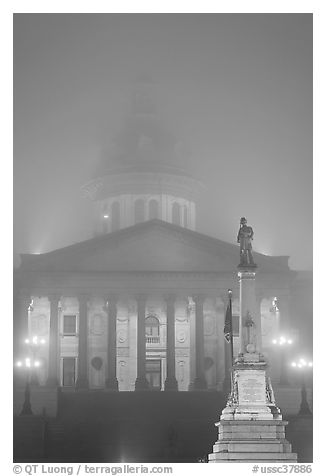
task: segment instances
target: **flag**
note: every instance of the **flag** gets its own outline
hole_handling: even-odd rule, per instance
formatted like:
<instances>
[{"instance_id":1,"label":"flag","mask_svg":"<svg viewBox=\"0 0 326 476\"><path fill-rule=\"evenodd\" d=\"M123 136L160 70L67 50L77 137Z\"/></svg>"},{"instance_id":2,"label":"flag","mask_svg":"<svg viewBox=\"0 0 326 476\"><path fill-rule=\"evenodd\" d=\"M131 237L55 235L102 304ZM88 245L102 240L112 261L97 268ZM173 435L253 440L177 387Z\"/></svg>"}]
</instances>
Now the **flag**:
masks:
<instances>
[{"instance_id":1,"label":"flag","mask_svg":"<svg viewBox=\"0 0 326 476\"><path fill-rule=\"evenodd\" d=\"M225 318L224 333L224 337L227 343L230 343L232 339L232 315L231 300L230 298L226 312Z\"/></svg>"}]
</instances>

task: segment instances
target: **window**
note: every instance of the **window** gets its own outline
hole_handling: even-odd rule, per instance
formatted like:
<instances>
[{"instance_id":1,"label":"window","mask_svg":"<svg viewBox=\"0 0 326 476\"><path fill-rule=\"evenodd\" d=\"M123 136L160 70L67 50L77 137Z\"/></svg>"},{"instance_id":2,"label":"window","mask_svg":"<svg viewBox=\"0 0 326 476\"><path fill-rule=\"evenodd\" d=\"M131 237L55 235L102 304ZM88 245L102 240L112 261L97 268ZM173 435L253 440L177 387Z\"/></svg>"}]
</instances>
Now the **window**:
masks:
<instances>
[{"instance_id":1,"label":"window","mask_svg":"<svg viewBox=\"0 0 326 476\"><path fill-rule=\"evenodd\" d=\"M76 377L76 358L74 357L64 357L62 360L62 385L65 387L71 387L75 385Z\"/></svg>"},{"instance_id":2,"label":"window","mask_svg":"<svg viewBox=\"0 0 326 476\"><path fill-rule=\"evenodd\" d=\"M149 201L149 219L155 219L159 218L159 208L157 200L152 199L152 200Z\"/></svg>"},{"instance_id":3,"label":"window","mask_svg":"<svg viewBox=\"0 0 326 476\"><path fill-rule=\"evenodd\" d=\"M66 335L76 335L77 331L77 320L76 315L64 315L63 318L63 334Z\"/></svg>"},{"instance_id":4,"label":"window","mask_svg":"<svg viewBox=\"0 0 326 476\"><path fill-rule=\"evenodd\" d=\"M177 224L175 225L180 225L181 221L181 213L180 206L179 204L175 202L172 207L172 223Z\"/></svg>"},{"instance_id":5,"label":"window","mask_svg":"<svg viewBox=\"0 0 326 476\"><path fill-rule=\"evenodd\" d=\"M159 335L159 320L154 316L150 316L145 319L145 332L147 337L151 336L154 337L158 337Z\"/></svg>"},{"instance_id":6,"label":"window","mask_svg":"<svg viewBox=\"0 0 326 476\"><path fill-rule=\"evenodd\" d=\"M149 384L150 389L160 391L161 389L161 360L146 360L146 378Z\"/></svg>"},{"instance_id":7,"label":"window","mask_svg":"<svg viewBox=\"0 0 326 476\"><path fill-rule=\"evenodd\" d=\"M144 221L145 219L145 213L144 200L140 199L137 199L135 202L135 223L139 223Z\"/></svg>"},{"instance_id":8,"label":"window","mask_svg":"<svg viewBox=\"0 0 326 476\"><path fill-rule=\"evenodd\" d=\"M112 221L111 230L114 231L118 230L120 227L120 206L119 202L114 202L112 205L111 211Z\"/></svg>"}]
</instances>

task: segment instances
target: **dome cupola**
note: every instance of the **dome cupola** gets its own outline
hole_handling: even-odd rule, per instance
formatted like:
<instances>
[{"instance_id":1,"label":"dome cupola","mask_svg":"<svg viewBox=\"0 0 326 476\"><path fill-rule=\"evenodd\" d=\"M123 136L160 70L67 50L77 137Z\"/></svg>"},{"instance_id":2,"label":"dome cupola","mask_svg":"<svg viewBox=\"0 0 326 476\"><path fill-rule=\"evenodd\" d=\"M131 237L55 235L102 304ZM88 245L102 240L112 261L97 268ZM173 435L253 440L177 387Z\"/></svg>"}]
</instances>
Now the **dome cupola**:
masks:
<instances>
[{"instance_id":1,"label":"dome cupola","mask_svg":"<svg viewBox=\"0 0 326 476\"><path fill-rule=\"evenodd\" d=\"M130 110L124 119L122 126L116 135L112 140L110 150L98 170L95 178L83 186L83 192L90 199L94 201L95 234L109 233L145 221L157 218L195 231L196 223L196 197L201 183L184 170L184 160L185 156L181 142L176 139L157 113L157 109L154 99L154 83L147 78L143 78L135 83L131 99Z\"/></svg>"}]
</instances>

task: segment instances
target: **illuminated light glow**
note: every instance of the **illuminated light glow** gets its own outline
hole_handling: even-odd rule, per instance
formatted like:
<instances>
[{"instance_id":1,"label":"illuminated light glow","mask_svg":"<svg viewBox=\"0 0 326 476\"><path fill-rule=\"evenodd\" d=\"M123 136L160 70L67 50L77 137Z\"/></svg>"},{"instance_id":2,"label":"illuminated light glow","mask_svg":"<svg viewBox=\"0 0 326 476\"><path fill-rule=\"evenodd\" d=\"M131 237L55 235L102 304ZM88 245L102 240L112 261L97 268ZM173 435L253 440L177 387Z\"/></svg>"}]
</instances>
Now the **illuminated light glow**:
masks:
<instances>
[{"instance_id":1,"label":"illuminated light glow","mask_svg":"<svg viewBox=\"0 0 326 476\"><path fill-rule=\"evenodd\" d=\"M40 362L39 361L35 361L34 363L34 367L40 367Z\"/></svg>"},{"instance_id":2,"label":"illuminated light glow","mask_svg":"<svg viewBox=\"0 0 326 476\"><path fill-rule=\"evenodd\" d=\"M25 339L25 343L28 344L29 344L29 339Z\"/></svg>"},{"instance_id":3,"label":"illuminated light glow","mask_svg":"<svg viewBox=\"0 0 326 476\"><path fill-rule=\"evenodd\" d=\"M17 367L21 367L22 365L22 363L23 362L19 361L16 363Z\"/></svg>"},{"instance_id":4,"label":"illuminated light glow","mask_svg":"<svg viewBox=\"0 0 326 476\"><path fill-rule=\"evenodd\" d=\"M273 342L273 344L277 344L277 340L275 339L271 342Z\"/></svg>"},{"instance_id":5,"label":"illuminated light glow","mask_svg":"<svg viewBox=\"0 0 326 476\"><path fill-rule=\"evenodd\" d=\"M102 216L104 217L102 218L108 219L109 217L110 216L106 214Z\"/></svg>"},{"instance_id":6,"label":"illuminated light glow","mask_svg":"<svg viewBox=\"0 0 326 476\"><path fill-rule=\"evenodd\" d=\"M292 367L297 367L297 366L296 362L292 362L291 366L292 364Z\"/></svg>"},{"instance_id":7,"label":"illuminated light glow","mask_svg":"<svg viewBox=\"0 0 326 476\"><path fill-rule=\"evenodd\" d=\"M313 363L311 362L309 362L308 366L311 367L313 366Z\"/></svg>"},{"instance_id":8,"label":"illuminated light glow","mask_svg":"<svg viewBox=\"0 0 326 476\"><path fill-rule=\"evenodd\" d=\"M300 364L296 365L300 368L302 368L302 364Z\"/></svg>"},{"instance_id":9,"label":"illuminated light glow","mask_svg":"<svg viewBox=\"0 0 326 476\"><path fill-rule=\"evenodd\" d=\"M31 365L30 358L26 358L25 361L25 363L26 367L30 367Z\"/></svg>"},{"instance_id":10,"label":"illuminated light glow","mask_svg":"<svg viewBox=\"0 0 326 476\"><path fill-rule=\"evenodd\" d=\"M302 358L301 357L300 362L302 365L306 365L306 361Z\"/></svg>"},{"instance_id":11,"label":"illuminated light glow","mask_svg":"<svg viewBox=\"0 0 326 476\"><path fill-rule=\"evenodd\" d=\"M289 341L288 339L288 344L292 344L293 341L290 339Z\"/></svg>"},{"instance_id":12,"label":"illuminated light glow","mask_svg":"<svg viewBox=\"0 0 326 476\"><path fill-rule=\"evenodd\" d=\"M41 339L40 343L43 344L45 344L45 339Z\"/></svg>"},{"instance_id":13,"label":"illuminated light glow","mask_svg":"<svg viewBox=\"0 0 326 476\"><path fill-rule=\"evenodd\" d=\"M32 342L34 343L32 344L37 344L38 340L38 337L37 336L33 336Z\"/></svg>"}]
</instances>

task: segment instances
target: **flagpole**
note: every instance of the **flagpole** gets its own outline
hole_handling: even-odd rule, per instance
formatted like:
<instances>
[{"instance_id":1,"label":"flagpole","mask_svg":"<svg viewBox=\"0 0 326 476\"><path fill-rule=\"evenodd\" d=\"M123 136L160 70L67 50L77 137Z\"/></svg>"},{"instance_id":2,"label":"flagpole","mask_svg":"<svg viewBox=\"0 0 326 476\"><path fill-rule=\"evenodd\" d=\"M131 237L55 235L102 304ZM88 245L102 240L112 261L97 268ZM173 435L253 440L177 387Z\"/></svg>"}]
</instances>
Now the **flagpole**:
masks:
<instances>
[{"instance_id":1,"label":"flagpole","mask_svg":"<svg viewBox=\"0 0 326 476\"><path fill-rule=\"evenodd\" d=\"M232 315L232 290L230 289L228 289L229 304L230 314L231 315L230 322L230 337L231 355L231 370L232 372L233 362L233 357L234 359L233 350L233 334Z\"/></svg>"}]
</instances>

